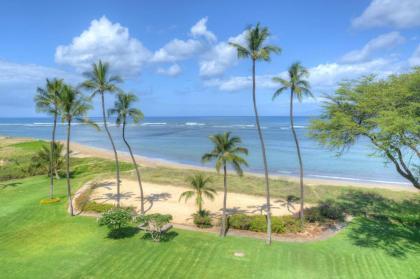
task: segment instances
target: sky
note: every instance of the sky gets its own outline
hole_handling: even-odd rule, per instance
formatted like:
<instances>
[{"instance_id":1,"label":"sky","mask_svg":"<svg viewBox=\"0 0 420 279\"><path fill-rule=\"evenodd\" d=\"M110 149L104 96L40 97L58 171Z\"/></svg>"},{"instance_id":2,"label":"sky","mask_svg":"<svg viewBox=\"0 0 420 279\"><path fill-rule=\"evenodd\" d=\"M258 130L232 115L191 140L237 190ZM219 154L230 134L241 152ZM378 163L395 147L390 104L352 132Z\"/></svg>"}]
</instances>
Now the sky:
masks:
<instances>
[{"instance_id":1,"label":"sky","mask_svg":"<svg viewBox=\"0 0 420 279\"><path fill-rule=\"evenodd\" d=\"M272 56L271 62L257 62L257 96L260 115L288 115L288 97L286 93L273 102L272 95L278 86L271 79L276 76L285 76L288 67L297 60L310 70L309 80L315 97L296 105L296 115L316 115L320 113L324 95L333 93L340 81L371 74L382 77L407 71L412 67L420 64L420 0L358 0L338 1L334 0L246 1L203 0L199 1L114 1L98 0L46 1L13 0L0 2L0 117L23 117L44 116L36 112L33 100L37 87L45 87L45 79L58 77L75 86L83 80L82 73L90 69L92 63L100 59L110 63L112 72L124 77L121 89L135 93L140 98L136 105L146 116L232 116L253 115L251 89L251 61L237 58L236 52L228 42L244 43L246 27L259 23L268 27L271 34L267 42L282 48L281 54ZM95 100L91 117L100 115L98 100ZM115 96L107 95L107 107L112 106Z\"/></svg>"}]
</instances>

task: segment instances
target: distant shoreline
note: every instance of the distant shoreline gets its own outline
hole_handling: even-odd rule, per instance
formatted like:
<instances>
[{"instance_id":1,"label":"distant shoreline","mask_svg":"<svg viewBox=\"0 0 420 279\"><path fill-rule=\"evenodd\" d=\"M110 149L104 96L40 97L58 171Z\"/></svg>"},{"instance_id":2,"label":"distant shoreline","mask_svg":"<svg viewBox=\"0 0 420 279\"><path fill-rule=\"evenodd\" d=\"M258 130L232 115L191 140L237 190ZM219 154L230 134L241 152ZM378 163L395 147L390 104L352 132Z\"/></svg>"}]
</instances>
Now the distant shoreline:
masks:
<instances>
[{"instance_id":1,"label":"distant shoreline","mask_svg":"<svg viewBox=\"0 0 420 279\"><path fill-rule=\"evenodd\" d=\"M304 180L305 185L314 186L320 185L333 186L347 186L369 188L379 188L398 191L407 191L414 192L417 190L407 185L403 184L399 185L393 182L388 183L384 182L366 182L362 180L358 181L354 181L341 179L317 178L312 178L305 177ZM143 156L135 154L136 159L139 164L149 167L163 167L190 170L196 170L214 172L214 169L210 167L200 166L189 164L181 163L173 161ZM112 160L115 158L112 150L87 145L72 141L70 148L75 154L72 156L83 157L95 157ZM286 175L270 174L270 178L277 179L281 179L295 182L299 182L299 177ZM128 152L118 151L120 160L126 162L132 162ZM30 137L25 138L0 135L0 139L5 138L28 140L44 140ZM252 172L245 172L245 175L259 177L263 177L263 174Z\"/></svg>"}]
</instances>

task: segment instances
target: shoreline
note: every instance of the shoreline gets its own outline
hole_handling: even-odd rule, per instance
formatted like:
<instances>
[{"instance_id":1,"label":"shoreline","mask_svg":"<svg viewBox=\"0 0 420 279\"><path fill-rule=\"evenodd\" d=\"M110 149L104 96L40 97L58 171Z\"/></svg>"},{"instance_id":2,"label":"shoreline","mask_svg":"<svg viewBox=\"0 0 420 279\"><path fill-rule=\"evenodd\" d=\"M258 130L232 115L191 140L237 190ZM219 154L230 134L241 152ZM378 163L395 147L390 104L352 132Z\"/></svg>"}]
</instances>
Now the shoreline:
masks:
<instances>
[{"instance_id":1,"label":"shoreline","mask_svg":"<svg viewBox=\"0 0 420 279\"><path fill-rule=\"evenodd\" d=\"M337 179L304 177L304 184L310 186L316 186L320 185L340 187L346 187L375 188L386 189L394 191L403 191L416 192L416 190L408 185L398 184L394 182L387 183L385 182L374 182L356 181ZM189 164L181 163L163 159L147 157L145 156L134 154L135 157L138 164L148 167L162 167L187 170L194 170L210 172L215 172L214 168ZM107 149L83 144L73 141L70 146L70 148L73 152L73 156L82 157L96 157L110 160L114 160L114 155L112 151ZM280 179L295 182L299 182L299 177L286 175L270 174L270 179ZM117 149L120 161L131 163L131 158L128 152L118 150ZM4 136L0 135L0 139L5 138L20 140L45 140L29 137L20 137ZM265 176L259 173L246 171L243 175L263 178ZM65 144L64 140L60 142Z\"/></svg>"}]
</instances>

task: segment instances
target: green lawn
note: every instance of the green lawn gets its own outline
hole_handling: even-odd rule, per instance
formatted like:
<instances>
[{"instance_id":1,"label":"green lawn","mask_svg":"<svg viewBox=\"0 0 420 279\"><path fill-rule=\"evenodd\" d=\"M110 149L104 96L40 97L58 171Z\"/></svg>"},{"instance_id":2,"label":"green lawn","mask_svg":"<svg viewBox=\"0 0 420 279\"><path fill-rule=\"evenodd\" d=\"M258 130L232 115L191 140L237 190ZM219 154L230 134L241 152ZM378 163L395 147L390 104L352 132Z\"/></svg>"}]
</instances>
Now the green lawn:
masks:
<instances>
[{"instance_id":1,"label":"green lawn","mask_svg":"<svg viewBox=\"0 0 420 279\"><path fill-rule=\"evenodd\" d=\"M107 228L98 226L94 218L84 217L71 217L66 214L65 180L61 178L55 190L62 200L59 204L40 205L39 201L48 196L48 179L42 175L28 178L0 182L0 278L219 278L420 278L420 231L419 222L420 202L418 198L403 202L399 199L389 200L377 195L370 196L365 192L355 192L343 199L351 210L356 212L366 209L369 214L368 218L357 217L350 226L333 238L313 243L275 243L267 247L262 240L234 237L220 238L212 234L175 230L166 242L155 243L143 238L141 232L119 240L109 238ZM75 190L102 170L112 168L112 162L101 160L84 159L74 162L77 166L74 175L73 185ZM234 257L234 251L245 252L245 257ZM19 146L28 153L33 145Z\"/></svg>"}]
</instances>

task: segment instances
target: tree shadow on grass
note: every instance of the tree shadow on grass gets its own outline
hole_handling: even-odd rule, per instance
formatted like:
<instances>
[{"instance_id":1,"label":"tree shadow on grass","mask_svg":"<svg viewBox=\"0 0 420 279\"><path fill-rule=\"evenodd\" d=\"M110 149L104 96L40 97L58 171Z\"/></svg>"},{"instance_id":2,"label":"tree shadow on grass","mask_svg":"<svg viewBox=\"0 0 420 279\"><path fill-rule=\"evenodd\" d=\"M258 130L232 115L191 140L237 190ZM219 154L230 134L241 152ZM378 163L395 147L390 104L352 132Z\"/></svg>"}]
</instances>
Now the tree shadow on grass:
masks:
<instances>
[{"instance_id":1,"label":"tree shadow on grass","mask_svg":"<svg viewBox=\"0 0 420 279\"><path fill-rule=\"evenodd\" d=\"M172 240L179 235L178 234L178 233L174 231L170 231L161 235L160 241L157 242L168 242ZM151 234L146 232L142 237L142 239L147 240L155 241L156 242L152 237Z\"/></svg>"},{"instance_id":2,"label":"tree shadow on grass","mask_svg":"<svg viewBox=\"0 0 420 279\"><path fill-rule=\"evenodd\" d=\"M115 239L131 238L139 232L139 229L134 227L125 227L118 229L114 229L110 230L107 236L108 238Z\"/></svg>"},{"instance_id":3,"label":"tree shadow on grass","mask_svg":"<svg viewBox=\"0 0 420 279\"><path fill-rule=\"evenodd\" d=\"M345 212L356 217L349 231L348 236L353 243L358 246L372 248L381 249L391 256L403 258L409 253L419 251L420 247L420 199L418 198L399 202L385 198L377 194L358 191L351 191L341 196L339 202Z\"/></svg>"},{"instance_id":4,"label":"tree shadow on grass","mask_svg":"<svg viewBox=\"0 0 420 279\"><path fill-rule=\"evenodd\" d=\"M7 183L1 183L0 185L0 189L5 189L11 187L16 187L21 184L23 183L20 182L11 182Z\"/></svg>"}]
</instances>

